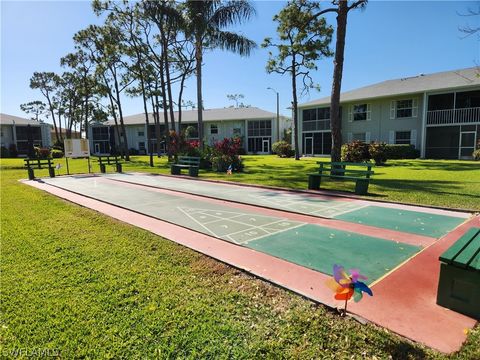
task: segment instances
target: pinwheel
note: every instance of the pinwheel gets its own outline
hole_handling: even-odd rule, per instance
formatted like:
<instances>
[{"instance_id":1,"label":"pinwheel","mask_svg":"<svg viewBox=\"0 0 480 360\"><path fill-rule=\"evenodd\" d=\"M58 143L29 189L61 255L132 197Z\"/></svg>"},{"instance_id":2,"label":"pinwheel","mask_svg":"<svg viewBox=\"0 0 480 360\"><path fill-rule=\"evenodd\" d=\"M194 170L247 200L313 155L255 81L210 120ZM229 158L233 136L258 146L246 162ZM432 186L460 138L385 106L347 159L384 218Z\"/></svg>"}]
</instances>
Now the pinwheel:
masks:
<instances>
[{"instance_id":1,"label":"pinwheel","mask_svg":"<svg viewBox=\"0 0 480 360\"><path fill-rule=\"evenodd\" d=\"M362 298L364 292L371 296L373 296L371 289L363 282L358 279L365 280L368 278L359 273L359 270L355 269L350 269L350 275L347 274L342 266L335 264L333 267L333 278L329 279L326 283L335 293L334 298L337 300L345 300L344 314L346 314L347 306L347 301L353 297L355 302L359 302Z\"/></svg>"}]
</instances>

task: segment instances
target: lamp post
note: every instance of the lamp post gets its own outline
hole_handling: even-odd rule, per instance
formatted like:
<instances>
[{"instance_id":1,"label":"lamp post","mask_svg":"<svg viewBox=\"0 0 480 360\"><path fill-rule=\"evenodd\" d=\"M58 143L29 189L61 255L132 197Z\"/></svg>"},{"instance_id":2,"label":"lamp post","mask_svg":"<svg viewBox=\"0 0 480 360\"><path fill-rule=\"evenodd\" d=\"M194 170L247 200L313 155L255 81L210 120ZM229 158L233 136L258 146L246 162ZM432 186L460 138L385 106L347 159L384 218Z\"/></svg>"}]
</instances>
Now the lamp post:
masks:
<instances>
[{"instance_id":1,"label":"lamp post","mask_svg":"<svg viewBox=\"0 0 480 360\"><path fill-rule=\"evenodd\" d=\"M266 88L273 91L276 93L276 115L277 113L276 120L276 129L277 137L276 135L277 141L280 141L280 137L279 120L279 93L274 89L270 87Z\"/></svg>"}]
</instances>

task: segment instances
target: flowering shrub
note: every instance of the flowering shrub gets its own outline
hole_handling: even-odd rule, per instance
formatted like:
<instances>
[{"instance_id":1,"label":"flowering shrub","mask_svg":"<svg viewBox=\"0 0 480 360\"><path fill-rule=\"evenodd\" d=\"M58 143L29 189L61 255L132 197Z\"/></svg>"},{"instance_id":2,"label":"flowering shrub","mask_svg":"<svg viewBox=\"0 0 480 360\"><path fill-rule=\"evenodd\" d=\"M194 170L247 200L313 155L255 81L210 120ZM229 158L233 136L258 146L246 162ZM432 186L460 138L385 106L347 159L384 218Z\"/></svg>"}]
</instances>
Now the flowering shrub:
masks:
<instances>
[{"instance_id":1,"label":"flowering shrub","mask_svg":"<svg viewBox=\"0 0 480 360\"><path fill-rule=\"evenodd\" d=\"M186 155L188 156L192 156L201 157L199 146L199 141L197 140L188 140L184 142L184 144L183 148L181 152Z\"/></svg>"},{"instance_id":2,"label":"flowering shrub","mask_svg":"<svg viewBox=\"0 0 480 360\"><path fill-rule=\"evenodd\" d=\"M47 159L50 155L50 151L48 148L44 148L34 147L35 155L36 158L43 159Z\"/></svg>"},{"instance_id":3,"label":"flowering shrub","mask_svg":"<svg viewBox=\"0 0 480 360\"><path fill-rule=\"evenodd\" d=\"M243 163L239 153L241 151L242 139L237 137L235 138L226 138L221 141L216 142L214 145L210 160L214 169L215 169L219 172L226 172L231 165L233 171L243 171Z\"/></svg>"},{"instance_id":4,"label":"flowering shrub","mask_svg":"<svg viewBox=\"0 0 480 360\"><path fill-rule=\"evenodd\" d=\"M349 143L343 145L341 149L341 157L342 161L351 162L364 162L370 159L369 149L369 145L361 141L356 140Z\"/></svg>"},{"instance_id":5,"label":"flowering shrub","mask_svg":"<svg viewBox=\"0 0 480 360\"><path fill-rule=\"evenodd\" d=\"M368 147L370 157L374 160L376 165L383 165L387 160L386 144L384 143L379 143L373 142L369 145L369 149Z\"/></svg>"}]
</instances>

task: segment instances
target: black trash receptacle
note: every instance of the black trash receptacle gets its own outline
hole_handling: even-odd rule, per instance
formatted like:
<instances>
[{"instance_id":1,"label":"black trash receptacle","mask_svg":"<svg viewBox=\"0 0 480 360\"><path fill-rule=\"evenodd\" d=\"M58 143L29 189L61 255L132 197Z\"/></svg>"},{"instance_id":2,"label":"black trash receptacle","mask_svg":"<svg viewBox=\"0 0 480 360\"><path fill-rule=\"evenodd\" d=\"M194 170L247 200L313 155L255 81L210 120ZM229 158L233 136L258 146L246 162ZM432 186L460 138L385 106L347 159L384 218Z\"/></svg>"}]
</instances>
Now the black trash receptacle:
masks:
<instances>
[{"instance_id":1,"label":"black trash receptacle","mask_svg":"<svg viewBox=\"0 0 480 360\"><path fill-rule=\"evenodd\" d=\"M116 165L116 172L121 173L122 171L122 164L118 163Z\"/></svg>"},{"instance_id":2,"label":"black trash receptacle","mask_svg":"<svg viewBox=\"0 0 480 360\"><path fill-rule=\"evenodd\" d=\"M105 164L101 163L103 164L100 164L100 172L102 173L106 173L106 168Z\"/></svg>"}]
</instances>

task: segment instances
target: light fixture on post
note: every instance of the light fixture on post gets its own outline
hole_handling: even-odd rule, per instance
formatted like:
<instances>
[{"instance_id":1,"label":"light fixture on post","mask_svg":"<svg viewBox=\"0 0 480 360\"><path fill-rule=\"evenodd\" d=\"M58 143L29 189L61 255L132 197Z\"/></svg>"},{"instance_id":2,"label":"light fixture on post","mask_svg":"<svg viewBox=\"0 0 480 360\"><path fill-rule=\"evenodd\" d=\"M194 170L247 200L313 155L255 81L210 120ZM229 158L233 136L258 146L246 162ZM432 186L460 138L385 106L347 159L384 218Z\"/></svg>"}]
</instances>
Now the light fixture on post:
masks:
<instances>
[{"instance_id":1,"label":"light fixture on post","mask_svg":"<svg viewBox=\"0 0 480 360\"><path fill-rule=\"evenodd\" d=\"M280 137L279 120L279 93L274 89L270 87L266 88L273 91L276 93L276 129L277 137L276 135L277 141L280 141Z\"/></svg>"}]
</instances>

